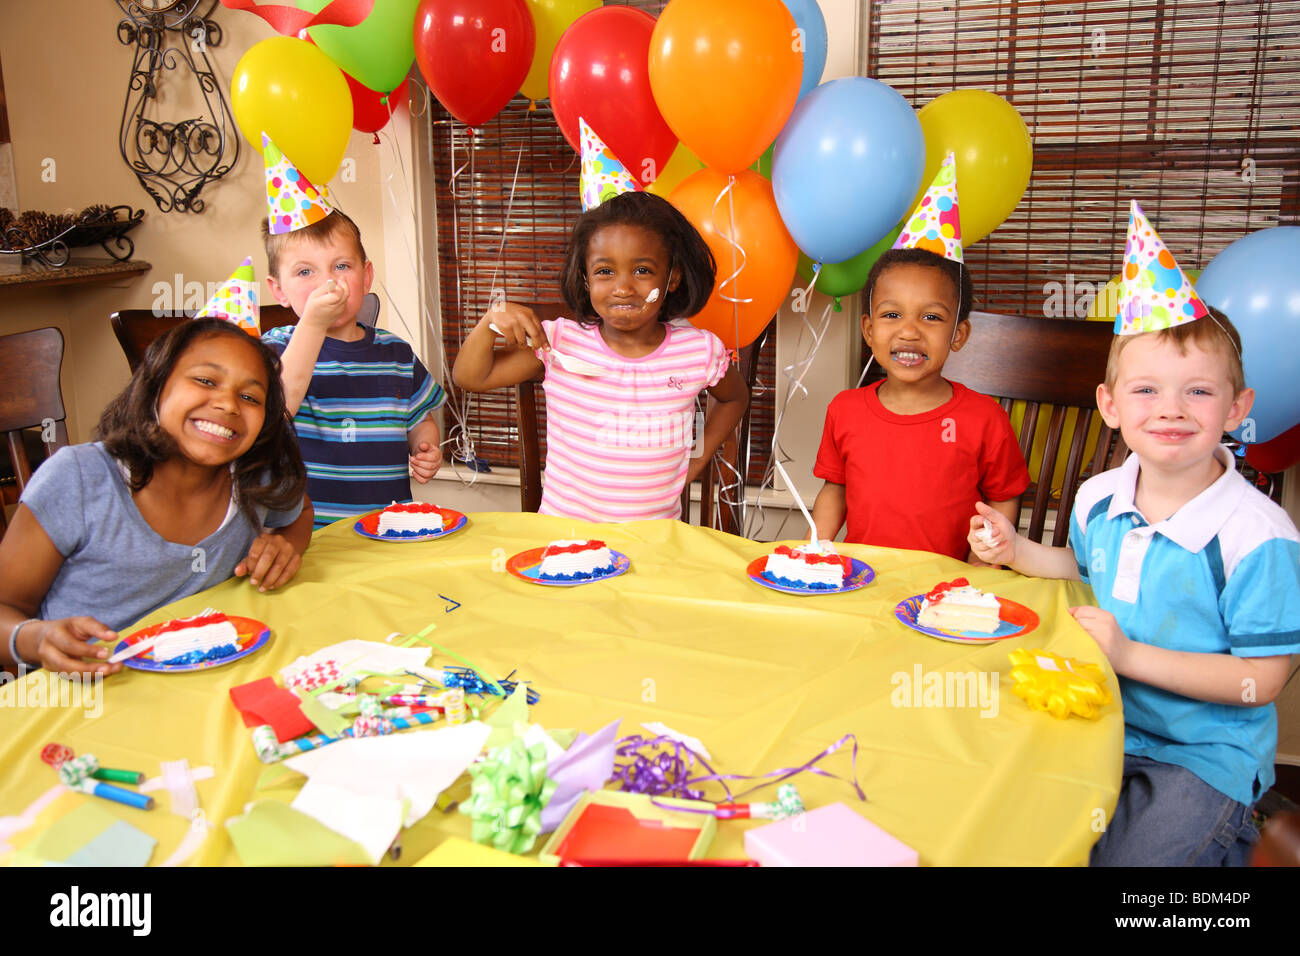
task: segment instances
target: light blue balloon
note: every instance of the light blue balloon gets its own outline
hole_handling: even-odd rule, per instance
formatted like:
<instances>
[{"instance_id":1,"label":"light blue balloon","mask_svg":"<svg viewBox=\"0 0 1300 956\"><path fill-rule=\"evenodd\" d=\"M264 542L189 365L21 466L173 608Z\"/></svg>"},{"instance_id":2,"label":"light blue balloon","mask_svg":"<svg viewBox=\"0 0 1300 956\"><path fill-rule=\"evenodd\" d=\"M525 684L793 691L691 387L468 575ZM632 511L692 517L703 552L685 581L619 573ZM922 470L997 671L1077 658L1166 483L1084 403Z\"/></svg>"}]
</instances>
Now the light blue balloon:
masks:
<instances>
[{"instance_id":1,"label":"light blue balloon","mask_svg":"<svg viewBox=\"0 0 1300 956\"><path fill-rule=\"evenodd\" d=\"M886 235L908 212L922 181L925 156L924 136L915 111L896 91L875 79L850 77L824 82L797 104L776 143L772 171L775 199L785 225L799 248L816 261L838 263L860 254Z\"/></svg>"},{"instance_id":2,"label":"light blue balloon","mask_svg":"<svg viewBox=\"0 0 1300 956\"><path fill-rule=\"evenodd\" d=\"M1256 390L1255 404L1236 437L1255 443L1268 441L1300 423L1300 227L1290 226L1259 230L1236 241L1219 253L1205 268L1194 285L1202 300L1226 314L1241 334L1243 363L1247 386ZM1254 436L1245 432L1253 420Z\"/></svg>"},{"instance_id":3,"label":"light blue balloon","mask_svg":"<svg viewBox=\"0 0 1300 956\"><path fill-rule=\"evenodd\" d=\"M803 69L799 100L820 84L827 57L828 38L825 20L817 0L783 0L801 32L803 44Z\"/></svg>"}]
</instances>

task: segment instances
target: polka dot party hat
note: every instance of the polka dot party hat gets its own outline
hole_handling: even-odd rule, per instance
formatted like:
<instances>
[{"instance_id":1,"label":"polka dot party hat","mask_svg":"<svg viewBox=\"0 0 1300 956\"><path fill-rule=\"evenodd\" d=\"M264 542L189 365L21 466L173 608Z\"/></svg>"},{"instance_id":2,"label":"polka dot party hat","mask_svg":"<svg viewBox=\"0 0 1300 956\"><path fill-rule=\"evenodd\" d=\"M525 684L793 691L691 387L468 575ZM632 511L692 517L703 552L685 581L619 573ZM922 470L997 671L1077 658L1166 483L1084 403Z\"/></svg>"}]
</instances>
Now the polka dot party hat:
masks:
<instances>
[{"instance_id":1,"label":"polka dot party hat","mask_svg":"<svg viewBox=\"0 0 1300 956\"><path fill-rule=\"evenodd\" d=\"M614 156L612 152L586 122L580 117L581 170L580 183L582 210L586 212L612 197L620 194L640 190L640 186L621 161Z\"/></svg>"},{"instance_id":2,"label":"polka dot party hat","mask_svg":"<svg viewBox=\"0 0 1300 956\"><path fill-rule=\"evenodd\" d=\"M1162 330L1206 316L1208 312L1192 285L1137 203L1132 200L1126 247L1121 275L1121 290L1114 331L1121 336Z\"/></svg>"},{"instance_id":3,"label":"polka dot party hat","mask_svg":"<svg viewBox=\"0 0 1300 956\"><path fill-rule=\"evenodd\" d=\"M328 187L315 187L275 145L264 131L262 137L266 176L269 232L274 235L283 234L303 228L323 219L336 208L330 198Z\"/></svg>"},{"instance_id":4,"label":"polka dot party hat","mask_svg":"<svg viewBox=\"0 0 1300 956\"><path fill-rule=\"evenodd\" d=\"M896 249L915 248L928 250L942 257L959 262L963 262L954 152L950 151L945 157L935 178L916 208L904 223L903 229L892 248Z\"/></svg>"},{"instance_id":5,"label":"polka dot party hat","mask_svg":"<svg viewBox=\"0 0 1300 956\"><path fill-rule=\"evenodd\" d=\"M211 317L223 319L231 322L255 337L260 337L258 293L251 257L246 257L232 275L214 294L204 307L195 315L195 319Z\"/></svg>"}]
</instances>

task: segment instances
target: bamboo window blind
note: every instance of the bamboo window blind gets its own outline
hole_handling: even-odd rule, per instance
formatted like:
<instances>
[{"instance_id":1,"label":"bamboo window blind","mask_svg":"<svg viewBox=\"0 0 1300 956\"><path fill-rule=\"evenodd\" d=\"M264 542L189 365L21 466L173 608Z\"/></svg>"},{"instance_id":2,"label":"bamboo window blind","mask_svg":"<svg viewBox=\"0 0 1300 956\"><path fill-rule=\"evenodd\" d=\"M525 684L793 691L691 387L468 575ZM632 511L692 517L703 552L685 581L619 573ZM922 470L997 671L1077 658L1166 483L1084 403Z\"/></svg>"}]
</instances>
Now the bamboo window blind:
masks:
<instances>
[{"instance_id":1,"label":"bamboo window blind","mask_svg":"<svg viewBox=\"0 0 1300 956\"><path fill-rule=\"evenodd\" d=\"M559 282L568 236L579 214L579 158L559 131L548 101L539 101L533 110L526 99L517 95L496 117L472 135L431 97L426 155L432 165L443 343L450 369L462 341L492 302L493 289L502 290L510 302L561 304ZM492 465L517 467L519 446L515 418L515 392L510 388L471 396L456 389L446 375L451 400L462 408L475 455ZM752 402L751 427L754 448L770 446L774 422L775 336L770 336L759 363ZM625 4L658 15L667 0L637 0ZM765 461L752 460L748 481L759 484ZM544 403L539 402L539 430L545 452Z\"/></svg>"},{"instance_id":2,"label":"bamboo window blind","mask_svg":"<svg viewBox=\"0 0 1300 956\"><path fill-rule=\"evenodd\" d=\"M1005 97L1023 116L1033 136L1034 162L1029 189L1006 223L965 253L975 281L976 308L997 312L1083 318L1090 300L1086 294L1067 294L1076 282L1104 283L1120 271L1130 198L1138 200L1183 268L1199 269L1232 241L1258 229L1300 223L1300 2L1216 2L1212 0L1040 2L872 2L867 73L897 89L916 109L955 88L984 88ZM1066 294L1053 298L1057 282Z\"/></svg>"}]
</instances>

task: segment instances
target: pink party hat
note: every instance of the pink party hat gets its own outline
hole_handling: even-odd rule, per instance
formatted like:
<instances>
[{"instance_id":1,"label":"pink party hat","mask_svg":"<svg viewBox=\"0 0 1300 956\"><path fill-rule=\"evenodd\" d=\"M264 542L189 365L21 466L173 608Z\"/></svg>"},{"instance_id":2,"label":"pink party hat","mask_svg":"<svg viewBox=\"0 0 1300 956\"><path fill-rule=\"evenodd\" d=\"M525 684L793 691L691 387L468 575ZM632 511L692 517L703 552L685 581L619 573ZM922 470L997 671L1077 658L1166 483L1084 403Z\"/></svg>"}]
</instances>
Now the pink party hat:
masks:
<instances>
[{"instance_id":1,"label":"pink party hat","mask_svg":"<svg viewBox=\"0 0 1300 956\"><path fill-rule=\"evenodd\" d=\"M269 233L277 235L291 232L322 220L336 209L330 198L328 187L315 187L275 145L264 131L262 135L267 188Z\"/></svg>"},{"instance_id":2,"label":"pink party hat","mask_svg":"<svg viewBox=\"0 0 1300 956\"><path fill-rule=\"evenodd\" d=\"M258 294L251 257L246 257L232 275L214 294L204 307L195 315L195 319L210 317L223 319L231 322L255 337L260 336Z\"/></svg>"},{"instance_id":3,"label":"pink party hat","mask_svg":"<svg viewBox=\"0 0 1300 956\"><path fill-rule=\"evenodd\" d=\"M903 229L892 248L897 249L914 248L925 249L947 259L963 262L954 152L949 151L944 159L936 176L917 207L904 223Z\"/></svg>"},{"instance_id":4,"label":"pink party hat","mask_svg":"<svg viewBox=\"0 0 1300 956\"><path fill-rule=\"evenodd\" d=\"M613 196L642 189L640 185L623 164L612 152L586 122L580 117L581 168L580 185L582 208L585 213Z\"/></svg>"},{"instance_id":5,"label":"pink party hat","mask_svg":"<svg viewBox=\"0 0 1300 956\"><path fill-rule=\"evenodd\" d=\"M1130 219L1121 280L1122 285L1114 331L1121 336L1157 331L1192 321L1210 314L1191 283L1136 202L1132 200Z\"/></svg>"}]
</instances>

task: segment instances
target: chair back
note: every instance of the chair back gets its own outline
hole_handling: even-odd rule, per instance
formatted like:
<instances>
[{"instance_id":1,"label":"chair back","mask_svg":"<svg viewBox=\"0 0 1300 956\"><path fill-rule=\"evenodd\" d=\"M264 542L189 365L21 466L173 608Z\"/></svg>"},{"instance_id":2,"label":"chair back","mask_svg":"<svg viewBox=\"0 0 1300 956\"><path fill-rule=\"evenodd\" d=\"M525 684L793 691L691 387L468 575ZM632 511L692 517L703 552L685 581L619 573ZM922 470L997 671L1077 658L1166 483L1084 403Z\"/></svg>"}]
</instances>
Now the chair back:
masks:
<instances>
[{"instance_id":1,"label":"chair back","mask_svg":"<svg viewBox=\"0 0 1300 956\"><path fill-rule=\"evenodd\" d=\"M63 336L57 328L44 328L0 337L0 435L5 439L16 480L16 495L0 494L0 532L6 527L3 504L16 502L30 478L32 469L24 441L24 429L41 428L40 440L47 458L59 448L69 444L66 426L66 414L60 388L60 373L64 347Z\"/></svg>"},{"instance_id":2,"label":"chair back","mask_svg":"<svg viewBox=\"0 0 1300 956\"><path fill-rule=\"evenodd\" d=\"M182 322L192 317L189 313L178 311L160 312L148 309L125 309L113 313L109 319L133 374L141 362L149 345ZM259 308L259 325L263 333L277 327L296 324L298 319L291 309L277 304L267 304ZM367 293L357 319L363 324L372 327L376 325L380 304L377 294Z\"/></svg>"},{"instance_id":3,"label":"chair back","mask_svg":"<svg viewBox=\"0 0 1300 956\"><path fill-rule=\"evenodd\" d=\"M1068 540L1069 518L1078 486L1084 479L1118 465L1128 452L1118 431L1102 424L1091 461L1084 461L1089 429L1096 414L1096 388L1104 379L1113 328L1107 323L971 312L971 335L963 349L949 354L943 376L1000 401L1001 406L1010 413L1014 401L1024 401L1025 409L1019 436L1020 450L1030 462L1043 411L1047 411L1046 438L1037 475L1031 474L1033 492L1027 537L1041 543L1048 514L1055 508L1057 517L1051 544L1062 547ZM1053 477L1062 451L1067 455L1059 501L1053 502ZM1077 410L1073 434L1065 448L1062 440L1069 409Z\"/></svg>"},{"instance_id":4,"label":"chair back","mask_svg":"<svg viewBox=\"0 0 1300 956\"><path fill-rule=\"evenodd\" d=\"M740 501L721 500L729 483L722 475L744 474L740 456L749 441L750 414L748 408L740 426L715 453L713 462L701 475L700 525L719 528L730 533L741 534ZM540 506L542 494L541 476L543 465L540 447L540 426L536 389L543 379L541 375L516 386L516 420L520 449L520 511L537 512ZM752 391L757 365L757 356L774 325L770 323L754 342L740 351L740 372ZM530 304L541 321L552 320L566 314L566 306L553 304ZM683 488L681 501L682 521L690 521L690 485ZM701 400L707 402L707 392L701 394Z\"/></svg>"}]
</instances>

